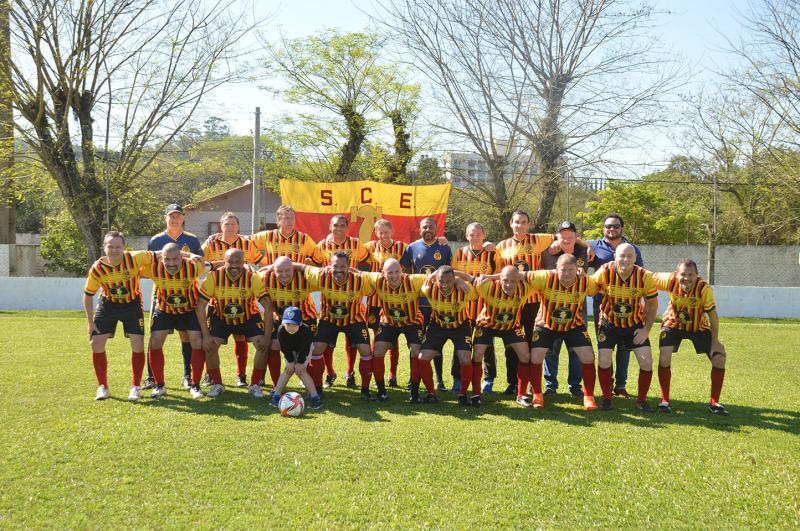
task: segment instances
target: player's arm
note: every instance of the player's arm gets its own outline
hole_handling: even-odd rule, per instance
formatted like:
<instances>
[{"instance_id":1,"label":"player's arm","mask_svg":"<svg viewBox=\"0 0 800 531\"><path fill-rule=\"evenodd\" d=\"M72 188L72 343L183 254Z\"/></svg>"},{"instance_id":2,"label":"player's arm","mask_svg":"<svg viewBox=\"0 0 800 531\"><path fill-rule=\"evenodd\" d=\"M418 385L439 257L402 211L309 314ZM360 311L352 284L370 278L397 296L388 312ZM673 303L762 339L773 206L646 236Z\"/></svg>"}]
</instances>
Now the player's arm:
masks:
<instances>
[{"instance_id":1,"label":"player's arm","mask_svg":"<svg viewBox=\"0 0 800 531\"><path fill-rule=\"evenodd\" d=\"M473 282L475 277L472 276L462 271L456 270L454 268L453 272L456 279L460 279L465 282L469 282L469 283Z\"/></svg>"},{"instance_id":2,"label":"player's arm","mask_svg":"<svg viewBox=\"0 0 800 531\"><path fill-rule=\"evenodd\" d=\"M94 296L84 293L83 301L84 309L87 318L88 324L88 333L90 341L93 332L97 333L101 332L97 328L93 321L94 317Z\"/></svg>"},{"instance_id":3,"label":"player's arm","mask_svg":"<svg viewBox=\"0 0 800 531\"><path fill-rule=\"evenodd\" d=\"M634 334L634 344L638 345L644 343L648 338L656 317L657 316L658 302L657 296L645 297L645 313L643 327L637 330Z\"/></svg>"},{"instance_id":4,"label":"player's arm","mask_svg":"<svg viewBox=\"0 0 800 531\"><path fill-rule=\"evenodd\" d=\"M197 319L201 330L202 336L203 347L206 351L213 347L213 341L211 338L210 331L207 322L207 313L208 300L201 295L198 300L195 310Z\"/></svg>"},{"instance_id":5,"label":"player's arm","mask_svg":"<svg viewBox=\"0 0 800 531\"><path fill-rule=\"evenodd\" d=\"M718 353L725 353L724 345L719 340L719 317L715 308L706 312L709 318L711 337L711 354Z\"/></svg>"},{"instance_id":6,"label":"player's arm","mask_svg":"<svg viewBox=\"0 0 800 531\"><path fill-rule=\"evenodd\" d=\"M259 300L259 302L264 309L264 334L267 346L271 340L272 329L274 322L274 308L270 298L265 293Z\"/></svg>"}]
</instances>

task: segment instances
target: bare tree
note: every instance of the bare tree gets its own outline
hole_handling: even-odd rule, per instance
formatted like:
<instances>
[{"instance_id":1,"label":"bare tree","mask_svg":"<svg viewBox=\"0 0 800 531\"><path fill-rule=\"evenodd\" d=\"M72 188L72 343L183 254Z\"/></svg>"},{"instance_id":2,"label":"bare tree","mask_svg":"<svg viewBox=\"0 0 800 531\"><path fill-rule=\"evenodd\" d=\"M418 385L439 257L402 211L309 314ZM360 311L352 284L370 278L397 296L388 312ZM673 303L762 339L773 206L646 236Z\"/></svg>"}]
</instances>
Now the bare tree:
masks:
<instances>
[{"instance_id":1,"label":"bare tree","mask_svg":"<svg viewBox=\"0 0 800 531\"><path fill-rule=\"evenodd\" d=\"M0 76L0 245L11 244L15 243L15 221L16 213L14 203L14 181L13 176L14 154L13 114L9 86L1 80L8 78L10 61L10 37L9 18L10 6L8 0L0 0L0 68L3 72ZM13 261L10 261L10 269L14 270Z\"/></svg>"},{"instance_id":2,"label":"bare tree","mask_svg":"<svg viewBox=\"0 0 800 531\"><path fill-rule=\"evenodd\" d=\"M15 125L23 140L34 148L45 167L55 179L86 244L89 264L100 255L100 239L104 222L105 200L104 179L108 179L115 194L109 210L110 226L117 205L129 200L137 179L159 153L187 124L205 95L224 84L240 78L236 46L253 24L247 23L243 12L233 10L234 0L224 0L209 3L202 0L175 0L166 4L157 0L14 0L10 17L12 52L10 79L3 79L11 89L12 104L24 121ZM101 118L106 132L102 150L98 150L96 119Z\"/></svg>"}]
</instances>

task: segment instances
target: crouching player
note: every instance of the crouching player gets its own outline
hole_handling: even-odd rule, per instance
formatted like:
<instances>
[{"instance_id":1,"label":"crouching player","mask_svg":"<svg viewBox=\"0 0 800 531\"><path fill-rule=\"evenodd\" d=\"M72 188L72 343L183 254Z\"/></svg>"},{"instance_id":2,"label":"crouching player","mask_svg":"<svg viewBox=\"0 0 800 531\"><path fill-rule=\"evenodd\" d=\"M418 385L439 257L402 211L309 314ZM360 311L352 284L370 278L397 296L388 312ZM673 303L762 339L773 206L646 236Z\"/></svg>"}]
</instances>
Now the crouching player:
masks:
<instances>
[{"instance_id":1,"label":"crouching player","mask_svg":"<svg viewBox=\"0 0 800 531\"><path fill-rule=\"evenodd\" d=\"M711 362L711 387L709 409L712 413L719 415L729 415L728 411L719 402L725 373L726 351L719 339L719 318L715 308L715 302L712 287L699 276L696 263L691 260L684 260L679 263L676 271L671 273L656 273L655 278L658 289L669 294L670 302L662 317L662 327L660 333L659 378L662 400L658 407L661 412L671 413L670 403L671 361L672 355L679 347L683 339L691 340L696 352L706 354Z\"/></svg>"},{"instance_id":2,"label":"crouching player","mask_svg":"<svg viewBox=\"0 0 800 531\"><path fill-rule=\"evenodd\" d=\"M286 368L280 376L270 395L270 406L279 407L280 397L286 384L293 374L297 374L309 393L310 399L309 409L318 409L322 407L321 398L318 393L314 383L306 368L309 358L314 333L308 325L304 322L301 310L297 307L287 307L282 314L282 321L277 331L277 337L286 362Z\"/></svg>"},{"instance_id":3,"label":"crouching player","mask_svg":"<svg viewBox=\"0 0 800 531\"><path fill-rule=\"evenodd\" d=\"M229 249L224 256L224 266L210 273L199 288L199 301L195 311L202 331L207 370L211 376L213 384L208 392L209 397L217 397L225 390L220 371L219 348L225 343L231 334L241 334L257 348L257 355L266 359L273 323L272 304L265 292L261 277L244 266L244 252L239 249ZM265 308L265 316L263 320L256 300ZM206 311L211 301L213 309L206 322ZM196 388L197 384L193 364L192 388Z\"/></svg>"}]
</instances>

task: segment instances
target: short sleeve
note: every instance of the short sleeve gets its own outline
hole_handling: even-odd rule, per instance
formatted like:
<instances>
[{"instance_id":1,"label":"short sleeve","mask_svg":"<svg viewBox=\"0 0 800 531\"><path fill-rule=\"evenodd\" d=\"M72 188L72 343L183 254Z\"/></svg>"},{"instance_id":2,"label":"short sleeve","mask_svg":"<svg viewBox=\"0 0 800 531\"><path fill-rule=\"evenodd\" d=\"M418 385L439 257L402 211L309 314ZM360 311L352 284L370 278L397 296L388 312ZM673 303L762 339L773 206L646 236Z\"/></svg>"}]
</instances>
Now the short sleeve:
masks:
<instances>
[{"instance_id":1,"label":"short sleeve","mask_svg":"<svg viewBox=\"0 0 800 531\"><path fill-rule=\"evenodd\" d=\"M200 296L207 300L211 300L215 293L215 284L213 275L208 275L200 286L199 291Z\"/></svg>"},{"instance_id":2,"label":"short sleeve","mask_svg":"<svg viewBox=\"0 0 800 531\"><path fill-rule=\"evenodd\" d=\"M141 267L152 265L155 261L155 254L150 251L133 251L130 253L135 265Z\"/></svg>"},{"instance_id":3,"label":"short sleeve","mask_svg":"<svg viewBox=\"0 0 800 531\"><path fill-rule=\"evenodd\" d=\"M600 290L598 285L592 277L587 277L586 294L590 296L596 295Z\"/></svg>"},{"instance_id":4,"label":"short sleeve","mask_svg":"<svg viewBox=\"0 0 800 531\"><path fill-rule=\"evenodd\" d=\"M101 286L95 270L94 265L90 270L85 283L84 292L87 296L94 296Z\"/></svg>"},{"instance_id":5,"label":"short sleeve","mask_svg":"<svg viewBox=\"0 0 800 531\"><path fill-rule=\"evenodd\" d=\"M533 290L541 290L545 288L547 284L547 280L551 272L547 270L538 270L525 273L525 283Z\"/></svg>"},{"instance_id":6,"label":"short sleeve","mask_svg":"<svg viewBox=\"0 0 800 531\"><path fill-rule=\"evenodd\" d=\"M413 290L416 292L421 292L421 289L424 284L426 280L426 275L420 274L412 274L408 276L408 278Z\"/></svg>"},{"instance_id":7,"label":"short sleeve","mask_svg":"<svg viewBox=\"0 0 800 531\"><path fill-rule=\"evenodd\" d=\"M673 274L674 273L652 273L652 277L654 281L657 290L665 291L669 290L668 286Z\"/></svg>"},{"instance_id":8,"label":"short sleeve","mask_svg":"<svg viewBox=\"0 0 800 531\"><path fill-rule=\"evenodd\" d=\"M701 295L701 303L704 311L709 312L715 309L715 301L713 292L713 288L709 285L705 285L703 289Z\"/></svg>"},{"instance_id":9,"label":"short sleeve","mask_svg":"<svg viewBox=\"0 0 800 531\"><path fill-rule=\"evenodd\" d=\"M552 234L538 233L534 235L534 242L533 249L535 253L540 253L548 249L551 244L555 241L555 236Z\"/></svg>"},{"instance_id":10,"label":"short sleeve","mask_svg":"<svg viewBox=\"0 0 800 531\"><path fill-rule=\"evenodd\" d=\"M259 300L265 296L268 296L263 278L262 276L257 274L253 273L251 279L251 289L256 299Z\"/></svg>"},{"instance_id":11,"label":"short sleeve","mask_svg":"<svg viewBox=\"0 0 800 531\"><path fill-rule=\"evenodd\" d=\"M645 270L644 273L644 282L645 298L652 298L657 296L658 290L654 276L654 274L649 271Z\"/></svg>"},{"instance_id":12,"label":"short sleeve","mask_svg":"<svg viewBox=\"0 0 800 531\"><path fill-rule=\"evenodd\" d=\"M410 245L404 251L400 261L402 267L409 271L413 271L413 265L412 258L413 254Z\"/></svg>"},{"instance_id":13,"label":"short sleeve","mask_svg":"<svg viewBox=\"0 0 800 531\"><path fill-rule=\"evenodd\" d=\"M319 288L320 276L320 268L316 267L306 266L303 273L305 278L309 283L311 287L315 290Z\"/></svg>"}]
</instances>

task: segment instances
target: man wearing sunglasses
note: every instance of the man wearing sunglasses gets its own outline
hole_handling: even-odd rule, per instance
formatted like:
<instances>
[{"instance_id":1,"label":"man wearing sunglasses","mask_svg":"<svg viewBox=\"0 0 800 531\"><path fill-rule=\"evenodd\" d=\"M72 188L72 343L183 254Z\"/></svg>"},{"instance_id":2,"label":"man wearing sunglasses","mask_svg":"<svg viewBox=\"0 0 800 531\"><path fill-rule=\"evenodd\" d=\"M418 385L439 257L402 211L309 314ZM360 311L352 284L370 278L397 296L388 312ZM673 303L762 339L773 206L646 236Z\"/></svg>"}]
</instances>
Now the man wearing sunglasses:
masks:
<instances>
[{"instance_id":1,"label":"man wearing sunglasses","mask_svg":"<svg viewBox=\"0 0 800 531\"><path fill-rule=\"evenodd\" d=\"M624 221L620 214L614 212L606 215L603 225L603 238L598 240L591 240L587 242L594 248L595 257L591 265L597 270L604 264L615 261L615 250L621 243L628 243L634 246L636 257L635 264L643 268L643 262L640 249L624 237ZM614 388L614 395L625 397L630 397L626 389L628 369L630 358L630 351L626 349L624 344L619 344L617 348L615 361ZM593 300L593 316L596 333L598 329L598 318L600 314L600 304L602 300L602 294L597 294Z\"/></svg>"}]
</instances>

